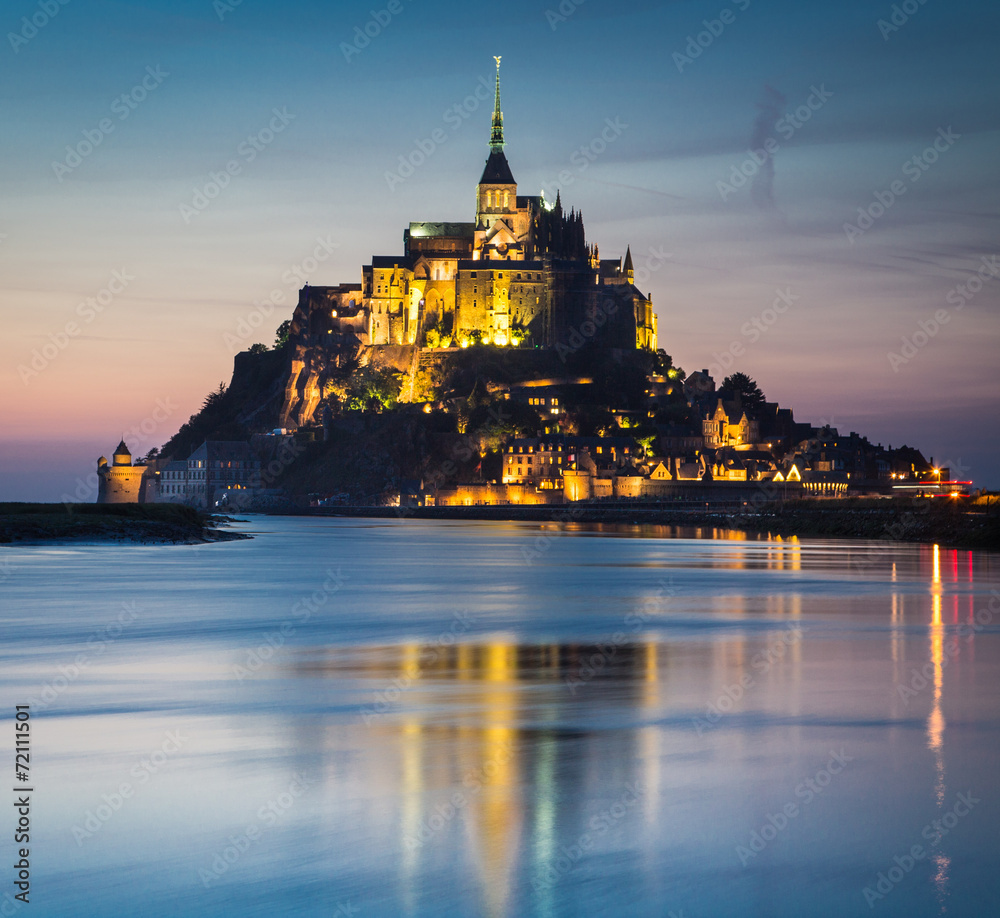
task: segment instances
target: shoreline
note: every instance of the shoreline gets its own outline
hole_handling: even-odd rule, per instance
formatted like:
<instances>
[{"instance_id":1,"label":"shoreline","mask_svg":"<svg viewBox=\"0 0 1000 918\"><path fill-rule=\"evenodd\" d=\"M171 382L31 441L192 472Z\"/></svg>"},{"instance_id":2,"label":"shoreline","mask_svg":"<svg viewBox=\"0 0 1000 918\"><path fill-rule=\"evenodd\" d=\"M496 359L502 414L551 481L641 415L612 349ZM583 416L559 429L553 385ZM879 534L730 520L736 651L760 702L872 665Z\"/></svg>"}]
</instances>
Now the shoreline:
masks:
<instances>
[{"instance_id":1,"label":"shoreline","mask_svg":"<svg viewBox=\"0 0 1000 918\"><path fill-rule=\"evenodd\" d=\"M0 504L0 547L39 544L196 545L253 538L248 534L228 531L218 527L232 521L226 517L205 514L191 508L174 505L153 505Z\"/></svg>"},{"instance_id":2,"label":"shoreline","mask_svg":"<svg viewBox=\"0 0 1000 918\"><path fill-rule=\"evenodd\" d=\"M1000 552L1000 514L970 512L962 508L914 499L899 502L859 500L830 507L829 502L798 501L752 509L679 509L666 506L604 506L589 504L515 506L510 505L455 507L346 507L312 508L273 515L289 515L529 522L584 523L668 526L701 529L724 529L786 537L837 538L871 541L934 543L950 547Z\"/></svg>"},{"instance_id":3,"label":"shoreline","mask_svg":"<svg viewBox=\"0 0 1000 918\"><path fill-rule=\"evenodd\" d=\"M920 543L983 551L1000 551L1000 512L983 512L950 502L912 498L896 500L848 499L834 502L801 500L752 507L728 505L685 507L641 504L488 505L433 507L375 507L371 506L286 509L260 514L266 516L287 516L549 523L564 524L646 525L699 530L721 530L789 537ZM0 546L39 544L191 545L252 539L252 534L219 528L240 520L174 504L124 505L0 504Z\"/></svg>"}]
</instances>

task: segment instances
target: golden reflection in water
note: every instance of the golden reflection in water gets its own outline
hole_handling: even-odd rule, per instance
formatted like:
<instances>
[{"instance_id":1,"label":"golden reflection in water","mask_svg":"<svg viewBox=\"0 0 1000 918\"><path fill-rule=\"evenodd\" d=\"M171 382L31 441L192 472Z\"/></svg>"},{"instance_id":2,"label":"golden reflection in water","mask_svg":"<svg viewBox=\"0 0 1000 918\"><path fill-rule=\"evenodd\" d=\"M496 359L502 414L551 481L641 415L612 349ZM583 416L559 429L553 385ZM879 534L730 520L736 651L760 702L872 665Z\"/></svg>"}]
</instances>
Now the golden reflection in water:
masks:
<instances>
[{"instance_id":1,"label":"golden reflection in water","mask_svg":"<svg viewBox=\"0 0 1000 918\"><path fill-rule=\"evenodd\" d=\"M802 567L801 550L801 544L798 537L793 535L789 541L789 547L791 555L790 564L791 571L801 571Z\"/></svg>"},{"instance_id":2,"label":"golden reflection in water","mask_svg":"<svg viewBox=\"0 0 1000 918\"><path fill-rule=\"evenodd\" d=\"M485 681L488 687L484 700L486 724L482 734L479 771L482 782L482 805L478 817L478 845L480 856L479 866L485 886L487 914L499 916L506 914L512 868L517 859L514 855L520 833L521 808L513 798L518 776L518 759L515 752L517 709L516 684L517 678L516 645L494 641L485 648Z\"/></svg>"},{"instance_id":3,"label":"golden reflection in water","mask_svg":"<svg viewBox=\"0 0 1000 918\"><path fill-rule=\"evenodd\" d=\"M541 875L559 859L560 820L571 818L558 794L562 747L554 730L542 730L543 737L530 739L521 732L523 721L560 720L560 705L580 701L562 688L564 680L584 679L580 692L599 693L608 688L627 693L629 705L655 711L660 707L668 673L664 647L637 634L633 643L617 645L609 663L591 667L608 645L517 645L505 634L480 643L410 644L368 648L362 659L356 654L304 660L301 665L314 675L319 670L341 678L346 670L362 674L390 699L370 728L382 732L399 759L383 763L401 789L399 828L402 850L397 874L405 915L420 910L422 883L434 845L444 843L443 835L459 836L481 890L479 914L498 918L510 914L514 874L525 858L533 876ZM657 726L648 726L637 732L635 743L623 760L634 762L635 778L653 789L660 785L662 734ZM747 667L745 639L721 643L723 676ZM647 825L658 825L659 794L647 794L643 807ZM460 696L464 713L455 720L440 715L443 709ZM552 914L550 894L539 891L539 914ZM524 692L530 684L554 686L553 693Z\"/></svg>"},{"instance_id":4,"label":"golden reflection in water","mask_svg":"<svg viewBox=\"0 0 1000 918\"><path fill-rule=\"evenodd\" d=\"M802 567L801 550L801 544L797 536L792 535L786 539L778 535L768 534L767 539L769 543L766 556L767 560L767 570L780 570L801 571Z\"/></svg>"},{"instance_id":5,"label":"golden reflection in water","mask_svg":"<svg viewBox=\"0 0 1000 918\"><path fill-rule=\"evenodd\" d=\"M933 706L927 722L928 746L934 755L935 771L935 798L939 810L944 806L946 791L944 752L944 732L946 724L941 707L943 688L944 650L945 629L942 619L942 587L940 565L940 548L936 543L933 548L932 591L932 618L930 626L930 655L934 670L933 681ZM949 877L950 857L939 849L934 856L936 871L933 881L943 910L943 900L946 893Z\"/></svg>"},{"instance_id":6,"label":"golden reflection in water","mask_svg":"<svg viewBox=\"0 0 1000 918\"><path fill-rule=\"evenodd\" d=\"M899 685L902 680L901 669L905 648L904 642L905 632L904 627L905 623L903 611L904 607L904 597L894 591L891 596L891 656L893 664L893 680L895 685ZM900 696L895 692L894 701L898 702Z\"/></svg>"},{"instance_id":7,"label":"golden reflection in water","mask_svg":"<svg viewBox=\"0 0 1000 918\"><path fill-rule=\"evenodd\" d=\"M415 838L419 836L422 807L424 769L422 731L419 721L410 719L402 725L402 784L401 817L403 838ZM419 869L419 852L414 846L404 845L402 861L402 884L404 899L408 913L415 913L417 906L415 887Z\"/></svg>"}]
</instances>

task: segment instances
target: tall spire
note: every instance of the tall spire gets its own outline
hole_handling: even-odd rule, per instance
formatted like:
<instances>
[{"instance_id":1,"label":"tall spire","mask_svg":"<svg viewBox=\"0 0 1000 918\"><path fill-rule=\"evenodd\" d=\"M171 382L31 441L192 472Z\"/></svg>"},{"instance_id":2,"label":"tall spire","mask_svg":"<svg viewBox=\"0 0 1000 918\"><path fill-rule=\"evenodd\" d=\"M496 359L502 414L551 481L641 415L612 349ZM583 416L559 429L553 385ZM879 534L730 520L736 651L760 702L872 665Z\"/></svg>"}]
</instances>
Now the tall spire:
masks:
<instances>
[{"instance_id":1,"label":"tall spire","mask_svg":"<svg viewBox=\"0 0 1000 918\"><path fill-rule=\"evenodd\" d=\"M496 66L496 79L495 102L494 111L492 121L492 129L490 141L490 146L491 152L498 153L503 151L505 144L503 134L503 118L500 105L500 84L499 73L501 58L500 56L495 56Z\"/></svg>"}]
</instances>

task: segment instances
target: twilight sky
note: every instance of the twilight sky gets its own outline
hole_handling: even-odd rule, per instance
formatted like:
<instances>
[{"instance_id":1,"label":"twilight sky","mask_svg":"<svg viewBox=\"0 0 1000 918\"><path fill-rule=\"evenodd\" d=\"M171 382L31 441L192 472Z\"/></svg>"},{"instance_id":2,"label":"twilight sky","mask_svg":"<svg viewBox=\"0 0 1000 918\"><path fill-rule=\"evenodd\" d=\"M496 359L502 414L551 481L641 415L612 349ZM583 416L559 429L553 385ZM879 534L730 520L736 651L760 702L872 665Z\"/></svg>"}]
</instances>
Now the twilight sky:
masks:
<instances>
[{"instance_id":1,"label":"twilight sky","mask_svg":"<svg viewBox=\"0 0 1000 918\"><path fill-rule=\"evenodd\" d=\"M489 135L493 55L501 54L507 157L524 193L561 190L564 204L583 209L588 239L613 258L631 244L640 287L653 293L662 345L685 370L745 371L801 421L826 422L886 444L915 446L981 485L1000 488L1000 183L1000 8L984 0L812 3L754 0L613 3L603 0L458 4L419 0L345 2L10 0L0 14L0 91L4 112L0 226L0 389L0 499L94 499L93 464L125 435L136 455L164 442L232 370L232 357L290 317L303 276L317 284L355 281L371 255L401 253L403 229L410 220L470 220Z\"/></svg>"}]
</instances>

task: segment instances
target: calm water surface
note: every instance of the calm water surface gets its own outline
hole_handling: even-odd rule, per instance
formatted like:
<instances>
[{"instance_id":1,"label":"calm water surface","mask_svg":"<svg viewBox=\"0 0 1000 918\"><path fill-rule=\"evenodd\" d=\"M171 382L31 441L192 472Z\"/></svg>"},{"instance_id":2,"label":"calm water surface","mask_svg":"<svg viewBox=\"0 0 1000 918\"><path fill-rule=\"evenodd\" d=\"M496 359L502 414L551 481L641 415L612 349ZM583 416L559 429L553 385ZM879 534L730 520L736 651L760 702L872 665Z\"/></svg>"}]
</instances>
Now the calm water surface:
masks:
<instances>
[{"instance_id":1,"label":"calm water surface","mask_svg":"<svg viewBox=\"0 0 1000 918\"><path fill-rule=\"evenodd\" d=\"M58 546L4 549L1 595L3 734L12 750L14 704L31 703L31 906L11 914L42 916L302 915L413 916L981 916L1000 914L1000 800L1000 558L925 545L682 537L668 529L537 524L256 518L240 525L254 541L171 547ZM10 822L3 820L4 894L12 894Z\"/></svg>"}]
</instances>

